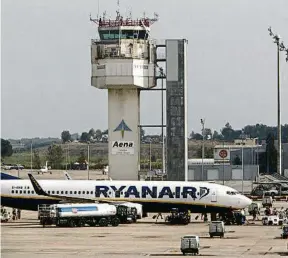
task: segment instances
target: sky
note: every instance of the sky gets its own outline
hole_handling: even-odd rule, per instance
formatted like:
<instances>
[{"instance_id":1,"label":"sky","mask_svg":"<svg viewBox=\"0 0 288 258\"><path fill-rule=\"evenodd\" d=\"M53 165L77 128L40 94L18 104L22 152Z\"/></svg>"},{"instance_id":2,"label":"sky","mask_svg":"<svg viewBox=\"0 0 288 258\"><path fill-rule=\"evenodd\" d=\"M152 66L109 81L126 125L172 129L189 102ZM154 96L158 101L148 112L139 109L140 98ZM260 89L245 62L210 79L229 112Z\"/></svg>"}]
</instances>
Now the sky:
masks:
<instances>
[{"instance_id":1,"label":"sky","mask_svg":"<svg viewBox=\"0 0 288 258\"><path fill-rule=\"evenodd\" d=\"M145 14L153 18L154 11L159 14L159 21L152 26L151 36L161 42L165 39L188 39L187 58L188 86L188 132L201 130L200 118L205 118L205 127L219 130L228 122L237 130L248 124L262 123L275 126L277 122L277 74L276 47L267 30L269 26L280 35L288 48L288 1L284 0L180 0L176 1L166 0L125 1L120 0L120 10L124 17L131 12L134 19ZM70 130L71 133L87 131L91 128L106 130L108 126L108 91L94 88L90 83L91 78L90 43L92 38L97 38L97 26L89 21L89 15L96 16L106 11L108 16L115 17L117 6L117 0L84 0L80 1L62 0L1 0L1 19L1 74L1 138L60 137L62 130ZM160 92L141 92L141 124L161 124L161 105ZM288 123L288 65L285 61L285 53L281 52L280 70L282 101L282 123ZM149 133L159 133L160 129L145 129Z\"/></svg>"}]
</instances>

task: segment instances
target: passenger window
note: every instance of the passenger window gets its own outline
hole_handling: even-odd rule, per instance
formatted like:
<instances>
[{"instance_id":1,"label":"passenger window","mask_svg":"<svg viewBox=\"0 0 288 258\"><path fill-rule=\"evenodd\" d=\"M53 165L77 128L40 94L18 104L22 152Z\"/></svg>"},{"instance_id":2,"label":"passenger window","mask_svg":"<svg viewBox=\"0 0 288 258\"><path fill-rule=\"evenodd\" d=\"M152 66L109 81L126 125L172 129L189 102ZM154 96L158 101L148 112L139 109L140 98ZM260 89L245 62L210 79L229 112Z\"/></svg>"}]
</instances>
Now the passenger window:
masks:
<instances>
[{"instance_id":1,"label":"passenger window","mask_svg":"<svg viewBox=\"0 0 288 258\"><path fill-rule=\"evenodd\" d=\"M48 194L50 194L50 191L48 191Z\"/></svg>"},{"instance_id":2,"label":"passenger window","mask_svg":"<svg viewBox=\"0 0 288 258\"><path fill-rule=\"evenodd\" d=\"M78 191L78 194L81 194L81 191Z\"/></svg>"},{"instance_id":3,"label":"passenger window","mask_svg":"<svg viewBox=\"0 0 288 258\"><path fill-rule=\"evenodd\" d=\"M71 194L74 192L70 191L70 195Z\"/></svg>"},{"instance_id":4,"label":"passenger window","mask_svg":"<svg viewBox=\"0 0 288 258\"><path fill-rule=\"evenodd\" d=\"M93 191L91 191L90 194L93 195Z\"/></svg>"},{"instance_id":5,"label":"passenger window","mask_svg":"<svg viewBox=\"0 0 288 258\"><path fill-rule=\"evenodd\" d=\"M28 190L27 193L30 194L30 190Z\"/></svg>"},{"instance_id":6,"label":"passenger window","mask_svg":"<svg viewBox=\"0 0 288 258\"><path fill-rule=\"evenodd\" d=\"M32 190L31 193L34 194L34 190Z\"/></svg>"},{"instance_id":7,"label":"passenger window","mask_svg":"<svg viewBox=\"0 0 288 258\"><path fill-rule=\"evenodd\" d=\"M22 190L20 190L19 193L22 194Z\"/></svg>"},{"instance_id":8,"label":"passenger window","mask_svg":"<svg viewBox=\"0 0 288 258\"><path fill-rule=\"evenodd\" d=\"M65 194L68 194L68 191L65 191Z\"/></svg>"},{"instance_id":9,"label":"passenger window","mask_svg":"<svg viewBox=\"0 0 288 258\"><path fill-rule=\"evenodd\" d=\"M64 194L63 190L62 192L61 190L61 194Z\"/></svg>"},{"instance_id":10,"label":"passenger window","mask_svg":"<svg viewBox=\"0 0 288 258\"><path fill-rule=\"evenodd\" d=\"M59 194L59 191L55 192L58 194Z\"/></svg>"},{"instance_id":11,"label":"passenger window","mask_svg":"<svg viewBox=\"0 0 288 258\"><path fill-rule=\"evenodd\" d=\"M84 194L85 194L85 191L81 192Z\"/></svg>"},{"instance_id":12,"label":"passenger window","mask_svg":"<svg viewBox=\"0 0 288 258\"><path fill-rule=\"evenodd\" d=\"M18 190L15 190L15 193L18 194Z\"/></svg>"},{"instance_id":13,"label":"passenger window","mask_svg":"<svg viewBox=\"0 0 288 258\"><path fill-rule=\"evenodd\" d=\"M74 194L77 194L77 191L74 191Z\"/></svg>"},{"instance_id":14,"label":"passenger window","mask_svg":"<svg viewBox=\"0 0 288 258\"><path fill-rule=\"evenodd\" d=\"M52 191L52 195L53 194L56 192Z\"/></svg>"},{"instance_id":15,"label":"passenger window","mask_svg":"<svg viewBox=\"0 0 288 258\"><path fill-rule=\"evenodd\" d=\"M11 192L13 195L14 191L14 190L12 190Z\"/></svg>"},{"instance_id":16,"label":"passenger window","mask_svg":"<svg viewBox=\"0 0 288 258\"><path fill-rule=\"evenodd\" d=\"M23 194L26 194L26 190L25 191L24 189Z\"/></svg>"}]
</instances>

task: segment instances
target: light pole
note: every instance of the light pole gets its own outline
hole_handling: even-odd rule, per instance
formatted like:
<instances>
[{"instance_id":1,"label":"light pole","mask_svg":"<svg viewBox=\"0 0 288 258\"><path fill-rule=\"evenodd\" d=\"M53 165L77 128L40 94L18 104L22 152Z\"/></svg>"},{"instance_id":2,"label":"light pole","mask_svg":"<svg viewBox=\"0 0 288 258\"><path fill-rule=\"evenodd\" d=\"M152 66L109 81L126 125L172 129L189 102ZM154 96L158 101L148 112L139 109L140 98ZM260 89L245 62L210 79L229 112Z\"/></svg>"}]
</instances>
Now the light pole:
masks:
<instances>
[{"instance_id":1,"label":"light pole","mask_svg":"<svg viewBox=\"0 0 288 258\"><path fill-rule=\"evenodd\" d=\"M225 168L224 161L225 157L223 157L222 160L223 164L222 162L223 168L223 173L222 171L223 175L223 185L225 185ZM224 140L225 141L223 138L223 149L224 151L225 144Z\"/></svg>"},{"instance_id":2,"label":"light pole","mask_svg":"<svg viewBox=\"0 0 288 258\"><path fill-rule=\"evenodd\" d=\"M88 156L88 162L87 166L88 180L90 180L90 173L89 169L90 159L90 147L88 142L88 150L87 148Z\"/></svg>"},{"instance_id":3,"label":"light pole","mask_svg":"<svg viewBox=\"0 0 288 258\"><path fill-rule=\"evenodd\" d=\"M204 174L204 157L205 153L203 152L205 152L204 148L204 144L205 130L205 119L201 119L200 121L202 126L202 164L201 177L203 182Z\"/></svg>"},{"instance_id":4,"label":"light pole","mask_svg":"<svg viewBox=\"0 0 288 258\"><path fill-rule=\"evenodd\" d=\"M286 51L286 62L288 62L288 51L286 47L285 48L283 40L280 44L280 36L276 34L273 33L271 27L268 28L269 34L274 40L274 44L275 42L277 46L277 124L278 130L277 135L278 133L277 154L277 173L282 174L282 160L281 155L282 157L281 144L281 107L280 88L280 55L279 57L280 51Z\"/></svg>"},{"instance_id":5,"label":"light pole","mask_svg":"<svg viewBox=\"0 0 288 258\"><path fill-rule=\"evenodd\" d=\"M31 171L32 173L33 165L33 159L32 146L33 142L31 140L31 159L30 163L31 167Z\"/></svg>"},{"instance_id":6,"label":"light pole","mask_svg":"<svg viewBox=\"0 0 288 258\"><path fill-rule=\"evenodd\" d=\"M150 138L149 147L149 166L150 174L152 169L151 158L151 140Z\"/></svg>"},{"instance_id":7,"label":"light pole","mask_svg":"<svg viewBox=\"0 0 288 258\"><path fill-rule=\"evenodd\" d=\"M242 159L241 157L242 161L242 194L244 194L244 150L243 145L242 143L242 148L241 153Z\"/></svg>"}]
</instances>

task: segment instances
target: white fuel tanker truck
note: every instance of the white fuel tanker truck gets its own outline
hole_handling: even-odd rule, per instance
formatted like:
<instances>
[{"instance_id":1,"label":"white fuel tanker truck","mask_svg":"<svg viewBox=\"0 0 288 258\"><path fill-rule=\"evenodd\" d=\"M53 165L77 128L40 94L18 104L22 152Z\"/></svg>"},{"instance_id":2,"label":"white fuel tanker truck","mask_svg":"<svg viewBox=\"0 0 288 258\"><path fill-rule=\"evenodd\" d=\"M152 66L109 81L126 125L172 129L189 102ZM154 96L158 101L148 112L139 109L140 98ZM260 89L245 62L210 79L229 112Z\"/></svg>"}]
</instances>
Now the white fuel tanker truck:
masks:
<instances>
[{"instance_id":1,"label":"white fuel tanker truck","mask_svg":"<svg viewBox=\"0 0 288 258\"><path fill-rule=\"evenodd\" d=\"M87 225L92 226L100 226L102 227L110 225L113 226L118 226L120 221L116 215L118 211L114 205L106 204L89 204L91 203L81 204L82 203L77 204L73 203L74 204L66 204L44 205L40 205L38 209L39 213L40 224L42 224L44 228L46 224L47 225L66 226L73 227L77 226L79 227Z\"/></svg>"}]
</instances>

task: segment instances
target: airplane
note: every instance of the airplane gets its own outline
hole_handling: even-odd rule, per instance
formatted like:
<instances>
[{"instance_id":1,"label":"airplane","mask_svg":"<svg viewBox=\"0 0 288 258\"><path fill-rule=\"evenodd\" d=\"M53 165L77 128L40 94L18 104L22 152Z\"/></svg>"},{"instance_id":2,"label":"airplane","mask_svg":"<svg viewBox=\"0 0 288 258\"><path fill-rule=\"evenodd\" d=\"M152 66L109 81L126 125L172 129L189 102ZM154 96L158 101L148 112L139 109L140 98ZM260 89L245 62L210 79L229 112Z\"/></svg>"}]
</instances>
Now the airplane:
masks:
<instances>
[{"instance_id":1,"label":"airplane","mask_svg":"<svg viewBox=\"0 0 288 258\"><path fill-rule=\"evenodd\" d=\"M43 173L41 174L47 173L48 173L48 172L49 168L48 167L48 161L46 161L46 165L39 170L38 173L38 174ZM49 172L51 175L52 173L52 171Z\"/></svg>"},{"instance_id":2,"label":"airplane","mask_svg":"<svg viewBox=\"0 0 288 258\"><path fill-rule=\"evenodd\" d=\"M1 180L1 202L3 206L29 210L38 210L38 204L56 204L61 202L94 203L110 203L129 202L142 204L143 208L143 213L154 212L170 212L172 208L177 208L180 210L190 210L191 213L226 213L235 210L244 209L252 203L250 199L230 187L213 183L201 182L161 181L115 181L69 180L37 180L29 173L29 180L22 179L18 180Z\"/></svg>"}]
</instances>

